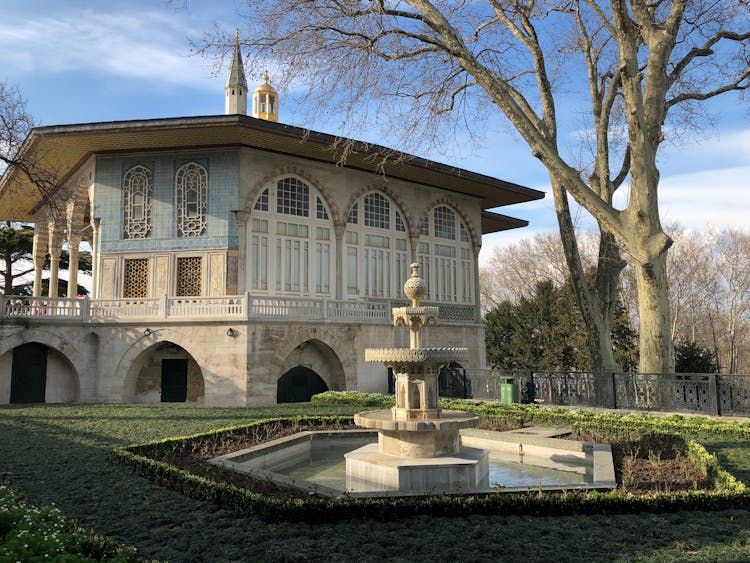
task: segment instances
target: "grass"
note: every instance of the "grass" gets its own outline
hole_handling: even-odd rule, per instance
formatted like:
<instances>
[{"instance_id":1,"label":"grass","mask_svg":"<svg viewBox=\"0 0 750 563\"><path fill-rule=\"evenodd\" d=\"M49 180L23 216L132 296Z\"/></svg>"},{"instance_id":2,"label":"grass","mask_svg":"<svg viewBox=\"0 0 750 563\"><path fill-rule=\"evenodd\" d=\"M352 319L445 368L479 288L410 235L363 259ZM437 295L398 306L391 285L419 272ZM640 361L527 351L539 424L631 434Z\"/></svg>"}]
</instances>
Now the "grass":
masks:
<instances>
[{"instance_id":1,"label":"grass","mask_svg":"<svg viewBox=\"0 0 750 563\"><path fill-rule=\"evenodd\" d=\"M348 521L325 525L297 523L269 523L223 510L210 503L195 501L157 486L108 460L112 447L177 435L187 435L268 417L308 414L352 414L358 407L301 404L264 408L226 408L177 405L133 406L92 405L72 406L9 406L0 408L0 473L9 472L12 485L28 494L30 500L40 505L54 504L66 515L77 519L79 524L137 548L141 556L174 561L292 561L315 560L348 561L514 561L750 561L750 512L737 510L664 514L576 516L555 518L471 516L464 518L417 517L396 522ZM703 441L732 473L750 485L750 455L747 442L723 440Z\"/></svg>"}]
</instances>

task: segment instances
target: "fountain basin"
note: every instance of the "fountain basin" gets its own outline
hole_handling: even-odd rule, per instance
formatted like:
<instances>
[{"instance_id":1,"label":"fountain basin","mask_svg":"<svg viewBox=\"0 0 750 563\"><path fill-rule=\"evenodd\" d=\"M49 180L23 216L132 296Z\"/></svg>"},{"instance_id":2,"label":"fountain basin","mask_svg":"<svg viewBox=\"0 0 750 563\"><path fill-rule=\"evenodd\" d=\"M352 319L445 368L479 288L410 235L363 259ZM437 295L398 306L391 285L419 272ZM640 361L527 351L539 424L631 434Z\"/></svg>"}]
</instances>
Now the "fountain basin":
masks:
<instances>
[{"instance_id":1,"label":"fountain basin","mask_svg":"<svg viewBox=\"0 0 750 563\"><path fill-rule=\"evenodd\" d=\"M504 432L470 429L460 431L463 442L468 448L489 449L488 482L476 488L447 491L454 493L483 493L568 490L581 489L613 489L616 485L611 450L608 445L563 440L556 437L570 432L566 429L526 428L516 431ZM319 495L333 497L407 496L439 492L434 489L419 491L398 491L364 482L350 482L346 480L344 455L369 443L376 445L378 433L370 430L329 431L303 432L214 458L209 463Z\"/></svg>"},{"instance_id":2,"label":"fountain basin","mask_svg":"<svg viewBox=\"0 0 750 563\"><path fill-rule=\"evenodd\" d=\"M391 411L387 410L367 411L354 414L355 425L379 430L394 431L425 432L455 430L478 426L480 422L480 416L460 411L441 410L438 418L429 418L393 419Z\"/></svg>"},{"instance_id":3,"label":"fountain basin","mask_svg":"<svg viewBox=\"0 0 750 563\"><path fill-rule=\"evenodd\" d=\"M448 364L452 362L459 362L465 360L468 352L467 348L417 348L413 349L401 348L377 349L365 349L365 362L380 362L388 364L411 365L411 364L421 366L425 364Z\"/></svg>"}]
</instances>

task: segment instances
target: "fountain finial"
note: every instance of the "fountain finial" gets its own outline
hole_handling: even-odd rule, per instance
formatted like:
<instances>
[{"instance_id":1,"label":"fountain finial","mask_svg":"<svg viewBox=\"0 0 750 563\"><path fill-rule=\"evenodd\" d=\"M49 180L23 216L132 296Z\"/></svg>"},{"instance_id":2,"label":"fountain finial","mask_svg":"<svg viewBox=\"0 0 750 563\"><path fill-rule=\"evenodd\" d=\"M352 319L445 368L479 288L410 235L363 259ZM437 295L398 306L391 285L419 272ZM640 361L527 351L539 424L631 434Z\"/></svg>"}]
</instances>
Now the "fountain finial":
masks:
<instances>
[{"instance_id":1,"label":"fountain finial","mask_svg":"<svg viewBox=\"0 0 750 563\"><path fill-rule=\"evenodd\" d=\"M410 265L411 269L411 275L404 284L404 293L412 302L412 307L419 307L420 302L427 292L427 287L426 282L420 275L420 263L413 263Z\"/></svg>"}]
</instances>

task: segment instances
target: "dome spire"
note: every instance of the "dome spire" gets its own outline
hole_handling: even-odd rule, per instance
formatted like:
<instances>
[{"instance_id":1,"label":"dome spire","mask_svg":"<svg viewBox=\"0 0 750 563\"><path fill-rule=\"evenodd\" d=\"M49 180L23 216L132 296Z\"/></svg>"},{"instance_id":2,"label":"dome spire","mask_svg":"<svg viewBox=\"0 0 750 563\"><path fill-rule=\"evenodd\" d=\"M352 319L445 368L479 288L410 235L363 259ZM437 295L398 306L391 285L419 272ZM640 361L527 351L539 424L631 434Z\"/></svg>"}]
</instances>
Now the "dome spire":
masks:
<instances>
[{"instance_id":1,"label":"dome spire","mask_svg":"<svg viewBox=\"0 0 750 563\"><path fill-rule=\"evenodd\" d=\"M257 87L254 91L252 98L253 105L252 112L253 117L270 121L278 122L278 94L275 88L269 82L268 70L264 70L263 77L263 83Z\"/></svg>"},{"instance_id":2,"label":"dome spire","mask_svg":"<svg viewBox=\"0 0 750 563\"><path fill-rule=\"evenodd\" d=\"M225 114L247 114L247 94L248 90L240 48L239 33L239 28L236 27L232 60L225 88Z\"/></svg>"}]
</instances>

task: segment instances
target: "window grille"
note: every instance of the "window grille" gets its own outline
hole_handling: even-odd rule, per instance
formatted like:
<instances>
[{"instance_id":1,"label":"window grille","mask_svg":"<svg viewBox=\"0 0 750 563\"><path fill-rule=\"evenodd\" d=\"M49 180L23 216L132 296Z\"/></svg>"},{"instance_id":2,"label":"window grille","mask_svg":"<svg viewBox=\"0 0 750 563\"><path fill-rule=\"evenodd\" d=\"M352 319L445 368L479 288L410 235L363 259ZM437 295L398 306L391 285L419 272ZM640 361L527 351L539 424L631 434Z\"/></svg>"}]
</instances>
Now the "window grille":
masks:
<instances>
[{"instance_id":1,"label":"window grille","mask_svg":"<svg viewBox=\"0 0 750 563\"><path fill-rule=\"evenodd\" d=\"M463 223L460 223L460 241L465 243L469 243L469 237L466 228Z\"/></svg>"},{"instance_id":2,"label":"window grille","mask_svg":"<svg viewBox=\"0 0 750 563\"><path fill-rule=\"evenodd\" d=\"M328 220L329 218L327 211L324 204L318 196L316 199L316 215L317 219Z\"/></svg>"},{"instance_id":3,"label":"window grille","mask_svg":"<svg viewBox=\"0 0 750 563\"><path fill-rule=\"evenodd\" d=\"M259 197L254 206L254 210L261 211L269 211L269 191L267 188Z\"/></svg>"},{"instance_id":4,"label":"window grille","mask_svg":"<svg viewBox=\"0 0 750 563\"><path fill-rule=\"evenodd\" d=\"M396 231L401 232L406 232L406 229L402 218L400 213L396 211L395 214L395 227Z\"/></svg>"},{"instance_id":5,"label":"window grille","mask_svg":"<svg viewBox=\"0 0 750 563\"><path fill-rule=\"evenodd\" d=\"M427 236L429 236L430 232L429 227L429 217L425 216L422 221L420 225L420 235Z\"/></svg>"},{"instance_id":6,"label":"window grille","mask_svg":"<svg viewBox=\"0 0 750 563\"><path fill-rule=\"evenodd\" d=\"M152 172L143 166L139 165L127 170L123 180L123 239L144 239L150 237L151 232Z\"/></svg>"},{"instance_id":7,"label":"window grille","mask_svg":"<svg viewBox=\"0 0 750 563\"><path fill-rule=\"evenodd\" d=\"M349 212L348 216L347 223L352 224L358 224L358 202L354 203Z\"/></svg>"},{"instance_id":8,"label":"window grille","mask_svg":"<svg viewBox=\"0 0 750 563\"><path fill-rule=\"evenodd\" d=\"M202 261L202 257L177 257L177 271L176 296L197 296L201 295Z\"/></svg>"},{"instance_id":9,"label":"window grille","mask_svg":"<svg viewBox=\"0 0 750 563\"><path fill-rule=\"evenodd\" d=\"M454 212L446 206L441 206L434 209L434 221L435 237L451 240L456 240L456 220Z\"/></svg>"},{"instance_id":10,"label":"window grille","mask_svg":"<svg viewBox=\"0 0 750 563\"><path fill-rule=\"evenodd\" d=\"M309 216L309 186L295 178L291 177L285 178L277 182L277 213L289 215L301 216L305 217Z\"/></svg>"},{"instance_id":11,"label":"window grille","mask_svg":"<svg viewBox=\"0 0 750 563\"><path fill-rule=\"evenodd\" d=\"M146 257L136 259L125 259L124 264L123 298L144 298L148 297L149 275L149 261Z\"/></svg>"},{"instance_id":12,"label":"window grille","mask_svg":"<svg viewBox=\"0 0 750 563\"><path fill-rule=\"evenodd\" d=\"M205 236L207 229L207 188L208 182L206 169L195 163L189 163L178 170L176 176L176 185L177 237L194 237Z\"/></svg>"},{"instance_id":13,"label":"window grille","mask_svg":"<svg viewBox=\"0 0 750 563\"><path fill-rule=\"evenodd\" d=\"M375 193L364 196L364 226L388 229L390 228L390 202L381 194Z\"/></svg>"}]
</instances>

